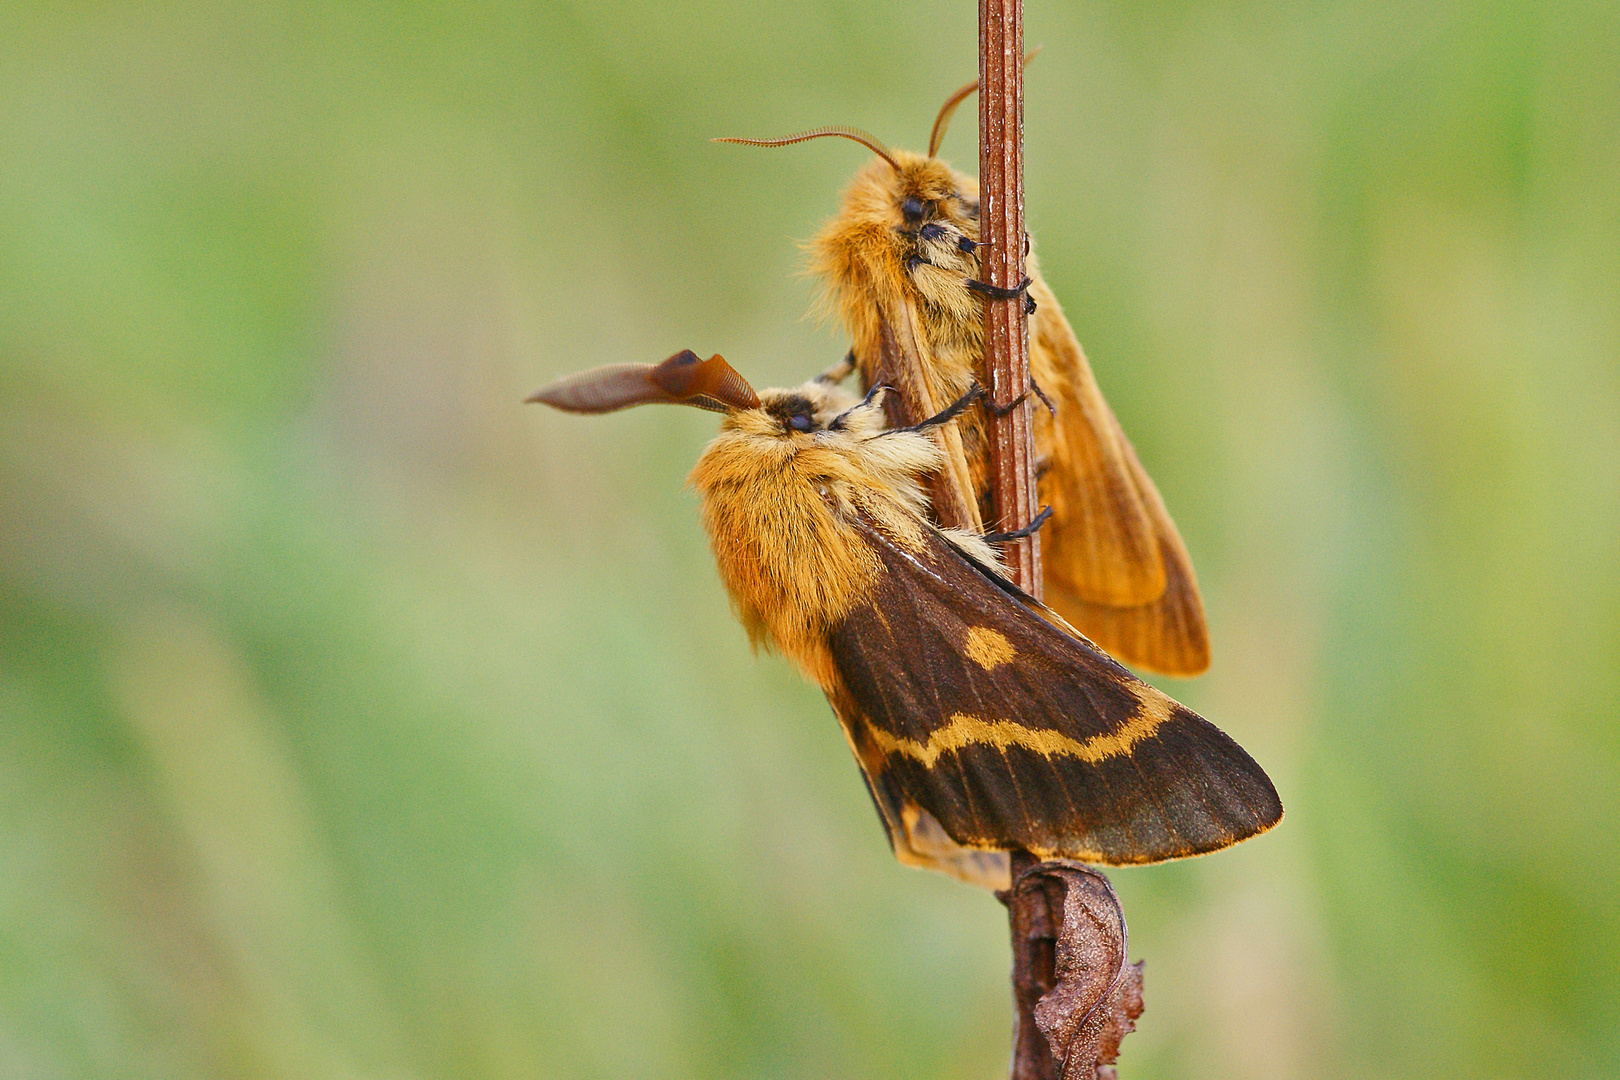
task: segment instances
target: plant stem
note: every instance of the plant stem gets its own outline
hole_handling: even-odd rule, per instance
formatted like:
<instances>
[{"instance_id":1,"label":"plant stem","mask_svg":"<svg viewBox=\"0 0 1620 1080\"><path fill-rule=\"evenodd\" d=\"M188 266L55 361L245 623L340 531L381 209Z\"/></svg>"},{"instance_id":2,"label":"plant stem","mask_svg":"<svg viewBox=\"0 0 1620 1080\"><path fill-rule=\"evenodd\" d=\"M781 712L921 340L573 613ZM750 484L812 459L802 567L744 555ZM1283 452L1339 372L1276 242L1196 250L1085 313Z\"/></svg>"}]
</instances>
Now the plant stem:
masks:
<instances>
[{"instance_id":1,"label":"plant stem","mask_svg":"<svg viewBox=\"0 0 1620 1080\"><path fill-rule=\"evenodd\" d=\"M1023 98L1023 0L980 0L979 142L981 273L990 286L1012 290L1024 280L1025 245L1022 142ZM1012 531L1030 523L1037 511L1029 379L1028 325L1023 297L986 301L984 347L986 374L996 413L990 420L990 473L998 531ZM1003 554L1018 584L1038 600L1042 594L1039 532L1008 544Z\"/></svg>"}]
</instances>

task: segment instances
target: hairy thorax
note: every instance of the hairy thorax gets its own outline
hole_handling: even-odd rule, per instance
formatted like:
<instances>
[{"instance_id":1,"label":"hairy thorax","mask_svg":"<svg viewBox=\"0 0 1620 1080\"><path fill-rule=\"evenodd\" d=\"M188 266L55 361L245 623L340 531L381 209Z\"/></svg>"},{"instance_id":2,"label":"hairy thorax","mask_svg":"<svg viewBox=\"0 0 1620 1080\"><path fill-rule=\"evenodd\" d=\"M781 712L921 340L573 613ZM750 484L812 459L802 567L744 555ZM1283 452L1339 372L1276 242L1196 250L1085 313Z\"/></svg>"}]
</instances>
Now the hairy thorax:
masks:
<instances>
[{"instance_id":1,"label":"hairy thorax","mask_svg":"<svg viewBox=\"0 0 1620 1080\"><path fill-rule=\"evenodd\" d=\"M939 467L940 453L929 438L909 432L883 432L877 408L850 412L847 429L785 433L766 410L731 414L693 469L688 482L701 494L705 524L724 584L753 643L776 648L825 688L834 678L825 638L854 606L867 600L881 567L875 555L850 522L861 515L905 547L919 547L927 503L917 477ZM795 391L761 391L767 410L776 396L812 394L854 400L842 391L810 384Z\"/></svg>"}]
</instances>

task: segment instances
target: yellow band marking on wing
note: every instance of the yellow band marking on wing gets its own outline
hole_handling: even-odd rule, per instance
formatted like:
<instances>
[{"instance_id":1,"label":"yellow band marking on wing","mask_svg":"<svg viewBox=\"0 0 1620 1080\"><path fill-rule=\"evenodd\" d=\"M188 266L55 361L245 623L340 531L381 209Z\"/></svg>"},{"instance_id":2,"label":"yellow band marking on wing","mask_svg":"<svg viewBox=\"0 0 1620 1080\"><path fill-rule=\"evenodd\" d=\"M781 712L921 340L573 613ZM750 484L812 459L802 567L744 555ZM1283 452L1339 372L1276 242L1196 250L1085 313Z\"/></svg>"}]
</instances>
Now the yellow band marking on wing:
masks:
<instances>
[{"instance_id":1,"label":"yellow band marking on wing","mask_svg":"<svg viewBox=\"0 0 1620 1080\"><path fill-rule=\"evenodd\" d=\"M1002 634L992 629L980 627L974 627L969 630L964 643L964 652L985 670L991 670L1000 665L1010 663L1015 658L1016 652L1009 640Z\"/></svg>"},{"instance_id":2,"label":"yellow band marking on wing","mask_svg":"<svg viewBox=\"0 0 1620 1080\"><path fill-rule=\"evenodd\" d=\"M1013 721L991 721L966 713L954 713L947 724L931 733L926 742L892 734L869 724L872 740L886 754L899 753L932 768L942 754L975 745L990 745L1002 750L1015 746L1050 757L1072 756L1093 764L1116 756L1129 756L1136 744L1153 736L1170 714L1167 701L1146 698L1128 721L1115 731L1077 740L1055 730L1031 728Z\"/></svg>"}]
</instances>

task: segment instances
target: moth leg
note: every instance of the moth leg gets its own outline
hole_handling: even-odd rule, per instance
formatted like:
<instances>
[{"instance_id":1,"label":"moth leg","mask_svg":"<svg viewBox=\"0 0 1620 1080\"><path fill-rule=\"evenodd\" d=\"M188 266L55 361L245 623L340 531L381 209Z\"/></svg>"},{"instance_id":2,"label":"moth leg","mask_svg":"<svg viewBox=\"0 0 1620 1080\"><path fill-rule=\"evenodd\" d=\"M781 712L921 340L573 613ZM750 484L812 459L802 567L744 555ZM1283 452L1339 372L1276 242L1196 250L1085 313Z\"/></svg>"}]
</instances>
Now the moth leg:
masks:
<instances>
[{"instance_id":1,"label":"moth leg","mask_svg":"<svg viewBox=\"0 0 1620 1080\"><path fill-rule=\"evenodd\" d=\"M1023 394L1005 406L997 406L987 395L984 404L984 408L997 418L1004 417L1024 402L1030 394L1027 389Z\"/></svg>"},{"instance_id":2,"label":"moth leg","mask_svg":"<svg viewBox=\"0 0 1620 1080\"><path fill-rule=\"evenodd\" d=\"M1056 409L1054 405L1032 376L1029 380L1029 389L1022 393L1018 398L1004 406L997 406L986 394L985 408L995 416L999 418L1004 416L1023 403L1032 391L1047 408L1052 415L1056 417Z\"/></svg>"},{"instance_id":3,"label":"moth leg","mask_svg":"<svg viewBox=\"0 0 1620 1080\"><path fill-rule=\"evenodd\" d=\"M955 418L986 393L980 385L974 384L969 390L954 402L937 414L909 427L893 428L881 432L875 438L893 434L899 432L919 432L947 423Z\"/></svg>"},{"instance_id":4,"label":"moth leg","mask_svg":"<svg viewBox=\"0 0 1620 1080\"><path fill-rule=\"evenodd\" d=\"M830 385L838 385L847 379L857 366L856 356L854 350L850 349L842 360L823 371L815 377L814 381Z\"/></svg>"},{"instance_id":5,"label":"moth leg","mask_svg":"<svg viewBox=\"0 0 1620 1080\"><path fill-rule=\"evenodd\" d=\"M1040 400L1048 409L1050 414L1055 417L1057 413L1055 406L1036 381L1031 376L1030 383L1031 388ZM852 359L853 353L850 354Z\"/></svg>"},{"instance_id":6,"label":"moth leg","mask_svg":"<svg viewBox=\"0 0 1620 1080\"><path fill-rule=\"evenodd\" d=\"M1053 511L1052 506L1047 506L1029 524L1019 529L1007 532L985 533L983 539L989 543L1001 543L1013 540L1026 538L1032 535L1037 531L1051 518Z\"/></svg>"},{"instance_id":7,"label":"moth leg","mask_svg":"<svg viewBox=\"0 0 1620 1080\"><path fill-rule=\"evenodd\" d=\"M965 283L966 287L985 296L996 299L1012 299L1024 295L1032 283L1032 278L1026 275L1018 286L1011 288L998 287L975 279L967 279Z\"/></svg>"},{"instance_id":8,"label":"moth leg","mask_svg":"<svg viewBox=\"0 0 1620 1080\"><path fill-rule=\"evenodd\" d=\"M870 407L880 394L895 389L891 386L876 382L868 391L860 402L839 414L827 423L828 430L844 430L848 417L854 412L859 409ZM889 434L885 431L879 434ZM849 356L853 357L853 350Z\"/></svg>"},{"instance_id":9,"label":"moth leg","mask_svg":"<svg viewBox=\"0 0 1620 1080\"><path fill-rule=\"evenodd\" d=\"M1026 275L1019 285L1013 288L1003 288L973 279L966 279L965 284L968 289L994 299L1013 299L1021 296L1024 301L1026 314L1032 314L1038 309L1034 299L1026 293L1033 280Z\"/></svg>"}]
</instances>

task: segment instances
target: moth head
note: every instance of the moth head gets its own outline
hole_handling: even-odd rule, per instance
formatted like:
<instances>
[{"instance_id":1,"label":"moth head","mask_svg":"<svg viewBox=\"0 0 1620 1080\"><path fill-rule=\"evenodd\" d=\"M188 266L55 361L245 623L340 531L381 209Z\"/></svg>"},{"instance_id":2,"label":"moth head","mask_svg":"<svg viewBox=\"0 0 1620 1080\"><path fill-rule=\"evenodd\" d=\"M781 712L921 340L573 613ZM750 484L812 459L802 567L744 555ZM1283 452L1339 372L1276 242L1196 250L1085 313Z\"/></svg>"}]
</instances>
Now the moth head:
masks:
<instances>
[{"instance_id":1,"label":"moth head","mask_svg":"<svg viewBox=\"0 0 1620 1080\"><path fill-rule=\"evenodd\" d=\"M893 150L862 129L844 126L827 126L775 139L719 138L712 141L778 148L824 137L845 138L865 146L879 158L858 173L845 196L844 214L856 222L890 226L912 241L911 247L929 247L944 239L968 254L976 247L978 208L977 185L938 158L939 149L956 108L979 88L977 78L952 93L942 105L931 128L926 155ZM1039 51L1038 47L1024 56L1026 66Z\"/></svg>"},{"instance_id":2,"label":"moth head","mask_svg":"<svg viewBox=\"0 0 1620 1080\"><path fill-rule=\"evenodd\" d=\"M826 256L829 249L872 251L874 243L893 267L911 272L924 263L958 276L974 273L979 234L977 182L950 167L936 155L955 109L978 88L976 80L953 93L941 109L932 128L927 155L891 149L865 131L849 127L825 127L774 139L723 138L717 141L778 148L824 137L845 138L867 147L876 157L857 173L844 193L841 211L816 243ZM829 265L850 265L850 260L834 255L817 259Z\"/></svg>"},{"instance_id":3,"label":"moth head","mask_svg":"<svg viewBox=\"0 0 1620 1080\"><path fill-rule=\"evenodd\" d=\"M861 400L835 384L817 379L793 388L760 390L761 409L730 414L721 427L747 435L804 445L836 443L844 437L865 438L883 427L885 420L881 405L886 387L877 387Z\"/></svg>"},{"instance_id":4,"label":"moth head","mask_svg":"<svg viewBox=\"0 0 1620 1080\"><path fill-rule=\"evenodd\" d=\"M858 171L844 191L840 211L816 241L818 266L870 266L874 255L880 255L896 274L916 275L944 271L952 282L977 275L977 252L980 235L978 189L975 180L960 173L939 158L899 150L893 154L899 168L893 170L874 160Z\"/></svg>"}]
</instances>

